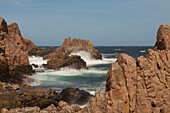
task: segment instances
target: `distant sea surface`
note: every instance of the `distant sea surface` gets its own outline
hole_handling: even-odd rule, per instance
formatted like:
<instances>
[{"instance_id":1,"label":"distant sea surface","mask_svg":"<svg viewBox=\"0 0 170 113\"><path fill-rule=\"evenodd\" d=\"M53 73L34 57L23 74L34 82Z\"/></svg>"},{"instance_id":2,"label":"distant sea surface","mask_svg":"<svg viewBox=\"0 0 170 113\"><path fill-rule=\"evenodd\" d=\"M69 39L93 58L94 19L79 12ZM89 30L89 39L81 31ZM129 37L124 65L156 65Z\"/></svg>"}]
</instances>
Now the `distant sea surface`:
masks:
<instances>
[{"instance_id":1,"label":"distant sea surface","mask_svg":"<svg viewBox=\"0 0 170 113\"><path fill-rule=\"evenodd\" d=\"M93 93L96 91L103 91L105 90L106 78L107 71L108 71L111 65L111 63L113 63L116 61L117 57L120 53L125 53L131 56L136 60L136 58L140 56L145 56L146 58L147 49L153 49L153 46L119 46L96 46L95 48L102 54L103 60L96 60L92 58L90 54L84 51L78 52L79 53L74 53L72 54L77 54L81 56L86 62L89 69L90 70L77 70L65 68L63 68L57 71L53 70L43 69L42 67L34 70L43 70L46 72L38 72L34 75L30 77L33 78L37 81L33 83L30 84L33 86L42 86L42 87L55 89L56 91L60 91L63 89L68 87L77 88L88 91L88 92ZM42 64L47 62L46 60L42 60L42 57L36 57L32 56L34 57L29 57L31 65L33 63L38 64L40 67ZM48 50L49 46L39 46L42 48ZM58 48L55 45L54 49Z\"/></svg>"}]
</instances>

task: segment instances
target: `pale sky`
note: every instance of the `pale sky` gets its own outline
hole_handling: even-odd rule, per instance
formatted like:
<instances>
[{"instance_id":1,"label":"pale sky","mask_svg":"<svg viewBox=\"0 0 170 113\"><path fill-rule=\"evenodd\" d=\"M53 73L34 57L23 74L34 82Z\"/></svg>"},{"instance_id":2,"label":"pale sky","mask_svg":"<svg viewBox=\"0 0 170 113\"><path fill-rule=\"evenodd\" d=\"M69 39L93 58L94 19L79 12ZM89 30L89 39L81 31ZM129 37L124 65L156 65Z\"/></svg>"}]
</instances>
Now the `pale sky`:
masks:
<instances>
[{"instance_id":1,"label":"pale sky","mask_svg":"<svg viewBox=\"0 0 170 113\"><path fill-rule=\"evenodd\" d=\"M158 29L161 24L170 24L170 0L0 0L1 7L0 8L0 16L6 19L7 23L17 22L24 37L32 40L36 45L41 46L59 46L63 43L64 39L70 36L73 38L80 38L89 40L94 43L95 46L154 46L156 39L156 33Z\"/></svg>"}]
</instances>

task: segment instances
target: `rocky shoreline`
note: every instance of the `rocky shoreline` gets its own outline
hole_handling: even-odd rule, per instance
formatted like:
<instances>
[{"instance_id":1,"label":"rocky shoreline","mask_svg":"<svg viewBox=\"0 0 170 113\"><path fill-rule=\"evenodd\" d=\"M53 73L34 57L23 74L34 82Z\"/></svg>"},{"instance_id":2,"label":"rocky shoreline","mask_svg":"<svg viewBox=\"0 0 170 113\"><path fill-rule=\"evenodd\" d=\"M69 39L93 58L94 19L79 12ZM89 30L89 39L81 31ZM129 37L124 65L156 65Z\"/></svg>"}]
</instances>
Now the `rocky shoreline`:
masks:
<instances>
[{"instance_id":1,"label":"rocky shoreline","mask_svg":"<svg viewBox=\"0 0 170 113\"><path fill-rule=\"evenodd\" d=\"M106 88L105 92L95 92L95 96L90 95L88 92L78 89L68 88L59 93L52 89L39 87L34 88L22 82L23 76L24 74L30 75L34 72L31 65L29 64L28 55L40 55L49 60L45 66L50 69L58 69L62 67L68 67L76 69L80 69L82 68L87 69L85 61L79 56L70 56L71 52L85 51L89 52L96 59L102 59L101 55L93 46L93 44L88 41L80 39L72 39L69 37L64 41L63 45L55 50L50 49L48 52L37 47L29 40L24 38L21 33L17 24L13 23L7 26L6 21L2 18L0 18L0 81L0 104L0 109L2 113L15 113L19 112L28 113L32 112L35 113L51 113L49 112L58 113L97 113L146 113L166 113L170 112L170 89L169 91L170 83L170 25L161 25L157 33L157 39L154 50L148 49L146 58L142 56L138 57L136 62L132 57L122 53L117 57L117 61L113 64L107 74L106 83ZM81 108L77 105L83 105L88 103L85 107ZM15 84L19 85L10 85L9 83Z\"/></svg>"}]
</instances>

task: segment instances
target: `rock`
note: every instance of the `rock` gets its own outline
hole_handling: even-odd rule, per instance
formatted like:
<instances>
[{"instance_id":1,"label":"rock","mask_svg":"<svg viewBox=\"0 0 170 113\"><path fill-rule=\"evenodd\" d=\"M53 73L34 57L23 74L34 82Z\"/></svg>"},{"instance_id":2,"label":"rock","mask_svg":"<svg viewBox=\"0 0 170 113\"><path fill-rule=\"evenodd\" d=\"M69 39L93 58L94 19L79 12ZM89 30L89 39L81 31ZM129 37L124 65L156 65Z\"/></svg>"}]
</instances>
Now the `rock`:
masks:
<instances>
[{"instance_id":1,"label":"rock","mask_svg":"<svg viewBox=\"0 0 170 113\"><path fill-rule=\"evenodd\" d=\"M23 51L17 46L12 42L9 36L9 35L11 32L11 30L8 30L6 21L5 20L1 18L1 23L0 40L1 56L0 54L1 58L0 63L2 64L0 65L2 70L1 70L3 74L2 73L3 78L0 77L1 78L0 81L13 82L18 82L22 81L22 75L26 75L24 74L31 75L33 73L32 68L29 64L28 53L24 51ZM21 33L19 31L14 29L15 32L19 34Z\"/></svg>"},{"instance_id":2,"label":"rock","mask_svg":"<svg viewBox=\"0 0 170 113\"><path fill-rule=\"evenodd\" d=\"M87 40L84 40L83 38L83 40L79 38L80 39L76 39L74 38L71 42L71 38L69 36L66 40L65 38L65 41L64 41L62 46L58 48L56 48L56 50L51 54L44 56L44 59L50 59L59 54L55 54L58 53L59 53L65 56L69 56L69 54L71 54L73 52L83 51L90 52L93 58L97 59L95 60L100 60L102 59L102 55L94 48L93 43L91 43Z\"/></svg>"},{"instance_id":3,"label":"rock","mask_svg":"<svg viewBox=\"0 0 170 113\"><path fill-rule=\"evenodd\" d=\"M70 105L74 104L83 105L89 102L89 101L93 96L89 93L83 90L79 90L77 87L77 89L71 88L67 88L63 90L62 89L61 96L62 97L61 100L65 100L64 101L69 103Z\"/></svg>"},{"instance_id":4,"label":"rock","mask_svg":"<svg viewBox=\"0 0 170 113\"><path fill-rule=\"evenodd\" d=\"M158 30L157 35L157 42L156 42L154 50L169 50L170 48L170 39L169 41L170 37L170 25L161 25Z\"/></svg>"},{"instance_id":5,"label":"rock","mask_svg":"<svg viewBox=\"0 0 170 113\"><path fill-rule=\"evenodd\" d=\"M68 105L70 104L66 103L68 102L60 101L59 104L58 108L57 106L59 112L64 113L74 113L74 111L72 107Z\"/></svg>"},{"instance_id":6,"label":"rock","mask_svg":"<svg viewBox=\"0 0 170 113\"><path fill-rule=\"evenodd\" d=\"M151 113L149 112L158 113L170 113L170 93L169 89L170 85L170 54L169 43L170 39L169 34L170 32L168 26L161 25L158 31L157 40L154 50L148 49L146 58L142 56L137 58L137 62L131 57L126 54L119 54L117 61L114 65L113 63L107 74L106 88L106 92L100 93L102 92L95 92L95 98L92 98L88 105L81 110L81 112L96 113L105 113L103 112L112 113L133 113L131 112L138 113Z\"/></svg>"},{"instance_id":7,"label":"rock","mask_svg":"<svg viewBox=\"0 0 170 113\"><path fill-rule=\"evenodd\" d=\"M84 62L82 58L81 60L81 58L77 56L72 57L68 56L73 52L84 51L89 52L92 56L94 58L97 60L102 59L102 55L93 47L93 44L88 41L80 39L73 39L72 42L70 37L68 37L64 42L62 46L58 48L53 52L51 54L47 55L44 56L43 59L50 59L47 63L47 68L52 69L58 69L62 67L67 67L68 65L68 67L76 69L87 68L85 63Z\"/></svg>"},{"instance_id":8,"label":"rock","mask_svg":"<svg viewBox=\"0 0 170 113\"><path fill-rule=\"evenodd\" d=\"M9 33L8 32L8 30L6 21L1 17L0 18L0 33L3 32Z\"/></svg>"},{"instance_id":9,"label":"rock","mask_svg":"<svg viewBox=\"0 0 170 113\"><path fill-rule=\"evenodd\" d=\"M8 67L8 61L6 56L5 55L5 44L3 40L4 40L3 34L2 36L0 32L0 81L4 81L2 82L9 81L7 79L9 75L9 67L8 69L9 65Z\"/></svg>"},{"instance_id":10,"label":"rock","mask_svg":"<svg viewBox=\"0 0 170 113\"><path fill-rule=\"evenodd\" d=\"M76 69L87 69L86 64L87 63L83 60L82 60L80 56L74 55L72 56L65 59L66 58L62 57L57 58L57 57L52 59L52 60L47 61L47 63L46 67L49 69L58 69L64 67L66 67Z\"/></svg>"},{"instance_id":11,"label":"rock","mask_svg":"<svg viewBox=\"0 0 170 113\"><path fill-rule=\"evenodd\" d=\"M38 65L37 64L33 64L31 65L35 68L38 68Z\"/></svg>"},{"instance_id":12,"label":"rock","mask_svg":"<svg viewBox=\"0 0 170 113\"><path fill-rule=\"evenodd\" d=\"M57 100L58 102L60 98L56 92L52 89L39 87L33 88L31 86L27 85L23 85L18 88L17 89L9 85L3 84L1 85L0 83L0 112L2 108L11 109L15 108L32 107L37 106L41 109L45 108L50 105L56 102Z\"/></svg>"},{"instance_id":13,"label":"rock","mask_svg":"<svg viewBox=\"0 0 170 113\"><path fill-rule=\"evenodd\" d=\"M48 54L54 52L54 51L53 47L50 47L47 52Z\"/></svg>"},{"instance_id":14,"label":"rock","mask_svg":"<svg viewBox=\"0 0 170 113\"><path fill-rule=\"evenodd\" d=\"M39 47L35 47L37 46L29 39L24 38L22 34L21 33L21 32L17 23L12 23L6 27L8 27L8 34L10 38L9 39L18 47L24 51L28 51L29 56L35 55L36 56L43 56L48 54L54 51L52 50L54 49L50 48L49 51L47 51Z\"/></svg>"},{"instance_id":15,"label":"rock","mask_svg":"<svg viewBox=\"0 0 170 113\"><path fill-rule=\"evenodd\" d=\"M24 38L21 34L21 32L17 23L10 23L12 24L8 25L8 33L10 38L9 39L17 46L24 51L31 51L29 50L33 48L36 47L33 42L29 39Z\"/></svg>"}]
</instances>

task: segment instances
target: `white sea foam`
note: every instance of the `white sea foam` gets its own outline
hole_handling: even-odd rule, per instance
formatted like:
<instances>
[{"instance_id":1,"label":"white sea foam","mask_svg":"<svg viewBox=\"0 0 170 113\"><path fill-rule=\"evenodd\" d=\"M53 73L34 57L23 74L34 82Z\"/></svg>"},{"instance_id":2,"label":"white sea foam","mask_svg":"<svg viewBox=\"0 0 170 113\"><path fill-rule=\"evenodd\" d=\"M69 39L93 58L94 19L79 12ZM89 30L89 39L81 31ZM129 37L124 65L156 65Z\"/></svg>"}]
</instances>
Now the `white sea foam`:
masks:
<instances>
[{"instance_id":1,"label":"white sea foam","mask_svg":"<svg viewBox=\"0 0 170 113\"><path fill-rule=\"evenodd\" d=\"M47 64L47 61L49 60L43 60L43 57L35 56L29 56L29 60L30 64L37 64L38 66L42 66L42 64Z\"/></svg>"},{"instance_id":2,"label":"white sea foam","mask_svg":"<svg viewBox=\"0 0 170 113\"><path fill-rule=\"evenodd\" d=\"M121 49L113 49L116 51L121 51Z\"/></svg>"},{"instance_id":3,"label":"white sea foam","mask_svg":"<svg viewBox=\"0 0 170 113\"><path fill-rule=\"evenodd\" d=\"M147 51L145 50L141 50L140 53L145 53Z\"/></svg>"},{"instance_id":4,"label":"white sea foam","mask_svg":"<svg viewBox=\"0 0 170 113\"><path fill-rule=\"evenodd\" d=\"M37 72L37 75L52 75L56 76L54 75L61 76L78 76L76 75L80 76L84 74L96 73L101 74L107 73L107 70L98 70L94 68L90 68L89 70L81 69L79 70L67 68L61 68L60 70L50 71L46 70L45 72Z\"/></svg>"},{"instance_id":5,"label":"white sea foam","mask_svg":"<svg viewBox=\"0 0 170 113\"><path fill-rule=\"evenodd\" d=\"M84 51L80 51L78 52L74 52L70 54L70 56L73 55L77 55L81 56L82 59L86 62L87 66L97 65L104 64L110 64L116 61L116 58L105 58L103 55L103 60L95 60L89 52Z\"/></svg>"},{"instance_id":6,"label":"white sea foam","mask_svg":"<svg viewBox=\"0 0 170 113\"><path fill-rule=\"evenodd\" d=\"M111 54L102 54L102 57L110 57L116 55L118 55L118 53L113 53Z\"/></svg>"}]
</instances>

